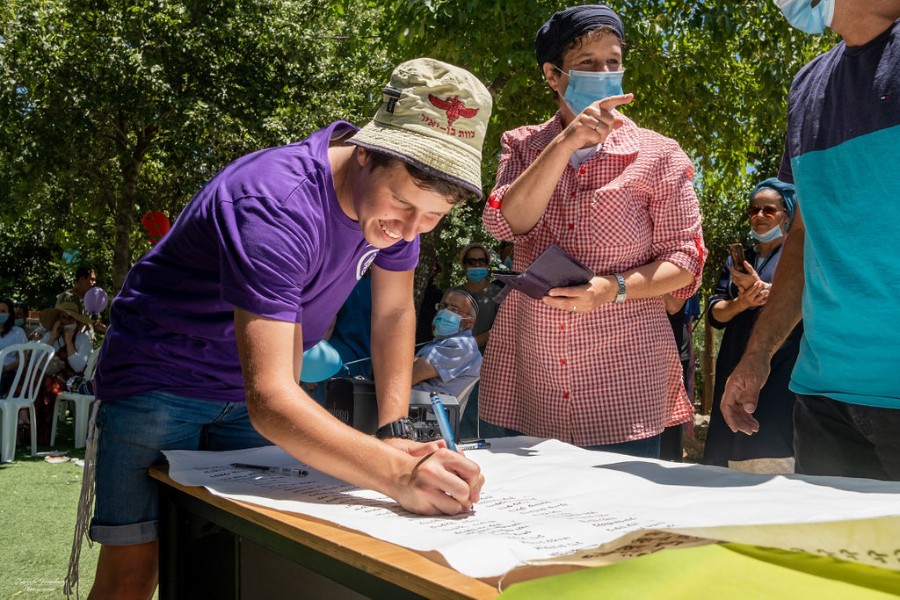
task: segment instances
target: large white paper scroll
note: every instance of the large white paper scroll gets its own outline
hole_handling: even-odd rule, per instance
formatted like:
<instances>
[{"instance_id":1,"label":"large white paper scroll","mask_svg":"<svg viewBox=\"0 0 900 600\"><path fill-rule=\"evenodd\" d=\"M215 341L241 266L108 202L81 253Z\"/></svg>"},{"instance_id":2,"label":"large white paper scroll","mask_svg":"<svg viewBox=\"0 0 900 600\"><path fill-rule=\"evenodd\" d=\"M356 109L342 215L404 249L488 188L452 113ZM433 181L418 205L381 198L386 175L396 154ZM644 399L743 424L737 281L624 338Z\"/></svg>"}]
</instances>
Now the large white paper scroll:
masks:
<instances>
[{"instance_id":1,"label":"large white paper scroll","mask_svg":"<svg viewBox=\"0 0 900 600\"><path fill-rule=\"evenodd\" d=\"M900 483L851 478L754 475L716 467L672 463L580 449L557 441L523 437L492 440L492 449L467 452L481 467L486 480L479 502L472 513L453 517L424 517L410 514L385 495L354 487L311 469L308 478L232 469L228 464L238 462L275 466L300 466L297 461L276 447L227 452L167 451L171 478L184 485L207 487L213 494L324 519L415 550L440 552L452 567L472 577L494 577L531 562L547 560L570 563L600 564L666 547L723 540L805 551L900 570Z\"/></svg>"}]
</instances>

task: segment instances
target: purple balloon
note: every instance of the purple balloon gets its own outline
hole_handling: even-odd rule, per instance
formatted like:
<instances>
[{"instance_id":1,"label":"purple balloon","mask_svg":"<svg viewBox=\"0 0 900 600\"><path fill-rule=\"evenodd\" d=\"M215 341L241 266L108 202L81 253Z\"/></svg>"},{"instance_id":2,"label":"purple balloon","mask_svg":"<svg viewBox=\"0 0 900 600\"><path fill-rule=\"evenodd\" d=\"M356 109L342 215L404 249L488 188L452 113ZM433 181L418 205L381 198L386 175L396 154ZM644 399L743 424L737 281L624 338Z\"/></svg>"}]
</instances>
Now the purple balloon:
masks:
<instances>
[{"instance_id":1,"label":"purple balloon","mask_svg":"<svg viewBox=\"0 0 900 600\"><path fill-rule=\"evenodd\" d=\"M98 314L104 310L108 303L108 296L104 289L100 287L92 287L86 292L84 299L84 305L88 312L95 314Z\"/></svg>"}]
</instances>

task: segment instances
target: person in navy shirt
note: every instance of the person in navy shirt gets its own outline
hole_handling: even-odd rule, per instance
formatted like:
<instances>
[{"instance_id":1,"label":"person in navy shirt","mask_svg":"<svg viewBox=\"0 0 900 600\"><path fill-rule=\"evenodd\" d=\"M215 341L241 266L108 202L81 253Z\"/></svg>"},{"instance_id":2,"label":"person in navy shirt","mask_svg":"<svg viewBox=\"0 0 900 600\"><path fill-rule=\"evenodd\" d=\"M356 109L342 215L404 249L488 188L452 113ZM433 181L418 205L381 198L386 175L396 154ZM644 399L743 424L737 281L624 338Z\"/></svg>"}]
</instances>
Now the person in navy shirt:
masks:
<instances>
[{"instance_id":1,"label":"person in navy shirt","mask_svg":"<svg viewBox=\"0 0 900 600\"><path fill-rule=\"evenodd\" d=\"M900 309L900 205L900 3L892 0L777 0L780 7L793 26L816 35L828 27L842 36L842 42L804 67L796 76L790 92L786 149L778 179L795 184L799 204L777 268L771 294L749 341L743 358L730 376L722 401L722 413L731 429L753 435L761 427L754 417L760 389L768 378L771 359L802 317L804 331L789 388L798 395L794 410L794 459L797 473L900 480L900 338L893 324Z\"/></svg>"}]
</instances>

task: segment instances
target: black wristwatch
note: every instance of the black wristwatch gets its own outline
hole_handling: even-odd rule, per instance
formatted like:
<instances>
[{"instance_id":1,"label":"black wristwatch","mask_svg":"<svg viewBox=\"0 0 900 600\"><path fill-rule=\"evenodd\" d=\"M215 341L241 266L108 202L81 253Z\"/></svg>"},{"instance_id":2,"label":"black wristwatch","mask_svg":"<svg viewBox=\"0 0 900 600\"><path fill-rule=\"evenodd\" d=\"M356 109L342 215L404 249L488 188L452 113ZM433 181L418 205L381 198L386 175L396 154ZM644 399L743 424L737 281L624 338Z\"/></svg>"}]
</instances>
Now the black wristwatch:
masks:
<instances>
[{"instance_id":1,"label":"black wristwatch","mask_svg":"<svg viewBox=\"0 0 900 600\"><path fill-rule=\"evenodd\" d=\"M379 428L375 434L378 439L398 438L416 440L416 432L409 418L402 418L385 425Z\"/></svg>"}]
</instances>

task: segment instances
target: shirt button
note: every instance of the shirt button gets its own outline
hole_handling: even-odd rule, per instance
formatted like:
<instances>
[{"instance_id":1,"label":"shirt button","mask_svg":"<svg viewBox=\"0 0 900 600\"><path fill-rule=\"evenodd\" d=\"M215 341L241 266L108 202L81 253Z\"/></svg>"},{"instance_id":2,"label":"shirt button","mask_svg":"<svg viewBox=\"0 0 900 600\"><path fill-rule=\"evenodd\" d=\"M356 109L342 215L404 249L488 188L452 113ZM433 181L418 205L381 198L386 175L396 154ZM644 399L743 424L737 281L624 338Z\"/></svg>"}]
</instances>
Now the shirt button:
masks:
<instances>
[{"instance_id":1,"label":"shirt button","mask_svg":"<svg viewBox=\"0 0 900 600\"><path fill-rule=\"evenodd\" d=\"M560 360L560 364L563 366L566 366L567 364L567 360L564 358Z\"/></svg>"},{"instance_id":2,"label":"shirt button","mask_svg":"<svg viewBox=\"0 0 900 600\"><path fill-rule=\"evenodd\" d=\"M560 331L565 330L565 324L560 324L559 327Z\"/></svg>"},{"instance_id":3,"label":"shirt button","mask_svg":"<svg viewBox=\"0 0 900 600\"><path fill-rule=\"evenodd\" d=\"M575 228L574 223L569 223L568 226L568 230L572 231Z\"/></svg>"},{"instance_id":4,"label":"shirt button","mask_svg":"<svg viewBox=\"0 0 900 600\"><path fill-rule=\"evenodd\" d=\"M569 394L570 393L566 392L564 393L563 394L563 399L567 399L569 398Z\"/></svg>"}]
</instances>

